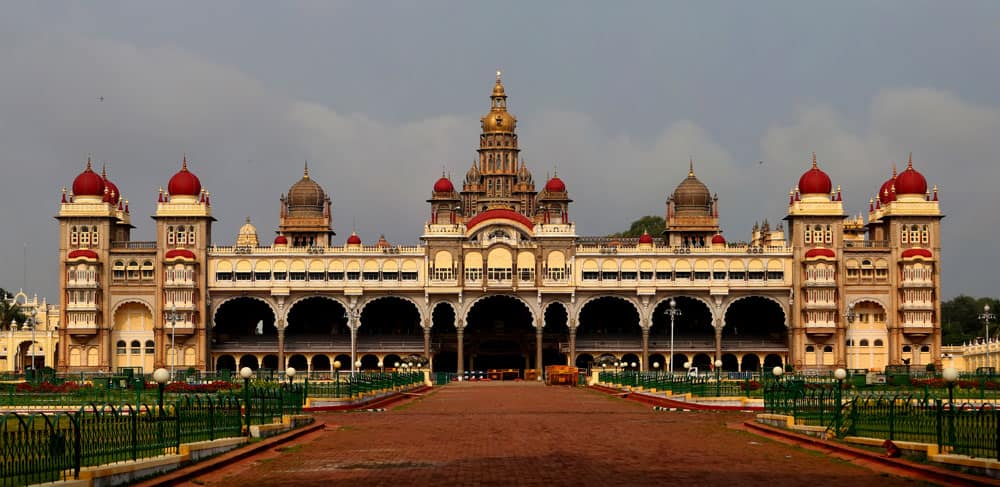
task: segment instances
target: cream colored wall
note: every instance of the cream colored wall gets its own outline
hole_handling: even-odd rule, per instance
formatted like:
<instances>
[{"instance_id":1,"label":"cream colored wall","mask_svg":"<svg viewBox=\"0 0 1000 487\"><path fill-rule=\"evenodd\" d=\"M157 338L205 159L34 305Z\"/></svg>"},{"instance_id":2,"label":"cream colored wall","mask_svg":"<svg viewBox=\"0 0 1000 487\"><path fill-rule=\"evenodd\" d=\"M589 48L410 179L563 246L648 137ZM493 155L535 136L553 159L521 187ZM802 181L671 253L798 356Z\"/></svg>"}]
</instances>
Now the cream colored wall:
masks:
<instances>
[{"instance_id":1,"label":"cream colored wall","mask_svg":"<svg viewBox=\"0 0 1000 487\"><path fill-rule=\"evenodd\" d=\"M152 312L144 305L139 303L125 303L115 312L113 329L111 333L112 351L112 369L115 370L119 367L142 367L144 372L153 371L155 349L147 351L146 342L154 339ZM118 341L125 341L125 353L121 353ZM139 347L136 351L132 345L134 341L139 341Z\"/></svg>"}]
</instances>

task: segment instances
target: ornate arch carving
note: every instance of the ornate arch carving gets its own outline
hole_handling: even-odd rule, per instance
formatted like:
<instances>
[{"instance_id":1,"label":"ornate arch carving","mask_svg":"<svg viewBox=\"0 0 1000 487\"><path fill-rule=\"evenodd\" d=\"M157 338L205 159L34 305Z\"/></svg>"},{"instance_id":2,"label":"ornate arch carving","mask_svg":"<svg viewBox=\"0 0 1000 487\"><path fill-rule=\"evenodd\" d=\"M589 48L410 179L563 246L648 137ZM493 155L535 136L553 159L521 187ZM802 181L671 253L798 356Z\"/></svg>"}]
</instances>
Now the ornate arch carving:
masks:
<instances>
[{"instance_id":1,"label":"ornate arch carving","mask_svg":"<svg viewBox=\"0 0 1000 487\"><path fill-rule=\"evenodd\" d=\"M468 302L468 303L461 312L461 328L466 328L469 314L476 304L483 300L500 296L506 296L522 303L527 309L531 317L531 326L536 327L538 313L536 311L531 305L529 301L513 293L497 293L493 294L486 294Z\"/></svg>"},{"instance_id":2,"label":"ornate arch carving","mask_svg":"<svg viewBox=\"0 0 1000 487\"><path fill-rule=\"evenodd\" d=\"M279 315L274 303L267 299L258 296L248 295L239 295L224 298L220 300L216 299L212 300L211 320L210 327L214 328L218 311L227 302L242 298L247 298L256 300L265 303L270 308L275 320L275 325L277 328Z\"/></svg>"},{"instance_id":3,"label":"ornate arch carving","mask_svg":"<svg viewBox=\"0 0 1000 487\"><path fill-rule=\"evenodd\" d=\"M615 295L599 295L590 297L580 303L574 312L573 316L578 327L582 312L590 302L603 298L612 298L625 301L632 305L636 312L639 319L640 328L642 328L643 318L642 306L635 300L630 297Z\"/></svg>"},{"instance_id":4,"label":"ornate arch carving","mask_svg":"<svg viewBox=\"0 0 1000 487\"><path fill-rule=\"evenodd\" d=\"M425 311L419 304L418 302L411 298L406 296L392 295L387 295L383 296L378 296L369 298L358 304L356 307L358 311L358 327L360 328L361 324L360 321L360 317L363 313L366 307L371 304L378 301L390 298L394 298L406 301L413 305L418 314L420 327L424 328Z\"/></svg>"},{"instance_id":5,"label":"ornate arch carving","mask_svg":"<svg viewBox=\"0 0 1000 487\"><path fill-rule=\"evenodd\" d=\"M737 302L752 297L759 297L773 302L778 305L779 309L782 311L783 319L783 323L787 330L790 328L788 317L789 317L789 313L786 308L786 304L781 302L778 298L771 296L760 294L751 294L747 295L739 296L728 301L721 311L721 318L723 322L723 326L725 326L725 317L727 314L730 307Z\"/></svg>"}]
</instances>

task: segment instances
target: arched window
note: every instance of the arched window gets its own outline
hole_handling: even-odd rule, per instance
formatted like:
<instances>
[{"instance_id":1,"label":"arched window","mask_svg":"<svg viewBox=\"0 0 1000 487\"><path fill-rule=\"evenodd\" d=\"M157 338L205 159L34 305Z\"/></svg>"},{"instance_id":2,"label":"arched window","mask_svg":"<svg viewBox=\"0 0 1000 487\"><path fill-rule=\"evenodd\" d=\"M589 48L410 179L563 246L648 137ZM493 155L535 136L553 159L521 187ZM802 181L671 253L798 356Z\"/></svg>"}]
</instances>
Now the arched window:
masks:
<instances>
[{"instance_id":1,"label":"arched window","mask_svg":"<svg viewBox=\"0 0 1000 487\"><path fill-rule=\"evenodd\" d=\"M140 269L139 265L137 261L129 261L126 271L127 277L130 280L139 278L139 273Z\"/></svg>"},{"instance_id":2,"label":"arched window","mask_svg":"<svg viewBox=\"0 0 1000 487\"><path fill-rule=\"evenodd\" d=\"M876 339L874 342L874 346L877 347L881 347L885 344L884 343L882 339Z\"/></svg>"},{"instance_id":3,"label":"arched window","mask_svg":"<svg viewBox=\"0 0 1000 487\"><path fill-rule=\"evenodd\" d=\"M135 340L131 342L131 354L140 354L141 352L141 345L139 341Z\"/></svg>"},{"instance_id":4,"label":"arched window","mask_svg":"<svg viewBox=\"0 0 1000 487\"><path fill-rule=\"evenodd\" d=\"M824 346L823 351L825 353L829 353L833 352L833 347L829 345L825 345L827 346Z\"/></svg>"},{"instance_id":5,"label":"arched window","mask_svg":"<svg viewBox=\"0 0 1000 487\"><path fill-rule=\"evenodd\" d=\"M155 344L153 340L147 340L145 343L145 354L154 354L155 352Z\"/></svg>"},{"instance_id":6,"label":"arched window","mask_svg":"<svg viewBox=\"0 0 1000 487\"><path fill-rule=\"evenodd\" d=\"M166 230L166 234L167 244L170 245L174 245L175 243L174 228L173 226L168 226Z\"/></svg>"},{"instance_id":7,"label":"arched window","mask_svg":"<svg viewBox=\"0 0 1000 487\"><path fill-rule=\"evenodd\" d=\"M183 226L178 226L176 233L176 245L185 245L187 240L186 239L186 234Z\"/></svg>"},{"instance_id":8,"label":"arched window","mask_svg":"<svg viewBox=\"0 0 1000 487\"><path fill-rule=\"evenodd\" d=\"M154 275L154 271L153 262L149 260L143 262L141 268L141 278L144 280L149 280L153 279Z\"/></svg>"},{"instance_id":9,"label":"arched window","mask_svg":"<svg viewBox=\"0 0 1000 487\"><path fill-rule=\"evenodd\" d=\"M902 352L907 353L911 353L912 351L912 349L910 345L904 345L902 348Z\"/></svg>"},{"instance_id":10,"label":"arched window","mask_svg":"<svg viewBox=\"0 0 1000 487\"><path fill-rule=\"evenodd\" d=\"M815 351L815 347L812 345L807 345L805 349L806 353L814 353Z\"/></svg>"},{"instance_id":11,"label":"arched window","mask_svg":"<svg viewBox=\"0 0 1000 487\"><path fill-rule=\"evenodd\" d=\"M86 247L90 245L90 235L88 226L82 226L80 232L80 245Z\"/></svg>"},{"instance_id":12,"label":"arched window","mask_svg":"<svg viewBox=\"0 0 1000 487\"><path fill-rule=\"evenodd\" d=\"M98 233L98 228L97 226L93 226L92 228L91 226L91 234L90 238L92 246L98 246L99 244Z\"/></svg>"},{"instance_id":13,"label":"arched window","mask_svg":"<svg viewBox=\"0 0 1000 487\"><path fill-rule=\"evenodd\" d=\"M122 340L118 340L116 344L116 354L121 355L127 354L126 353L126 342Z\"/></svg>"},{"instance_id":14,"label":"arched window","mask_svg":"<svg viewBox=\"0 0 1000 487\"><path fill-rule=\"evenodd\" d=\"M930 351L930 347L928 345L924 345L920 347L920 352L925 353L929 352Z\"/></svg>"},{"instance_id":15,"label":"arched window","mask_svg":"<svg viewBox=\"0 0 1000 487\"><path fill-rule=\"evenodd\" d=\"M125 279L126 275L125 274L125 264L122 260L118 260L113 262L112 268L113 274L112 278L118 280Z\"/></svg>"},{"instance_id":16,"label":"arched window","mask_svg":"<svg viewBox=\"0 0 1000 487\"><path fill-rule=\"evenodd\" d=\"M869 346L869 342L867 339L864 339L860 340L860 346L863 347L867 347Z\"/></svg>"},{"instance_id":17,"label":"arched window","mask_svg":"<svg viewBox=\"0 0 1000 487\"><path fill-rule=\"evenodd\" d=\"M193 226L189 226L188 229L188 244L193 246L196 242L195 235L195 227Z\"/></svg>"},{"instance_id":18,"label":"arched window","mask_svg":"<svg viewBox=\"0 0 1000 487\"><path fill-rule=\"evenodd\" d=\"M70 245L74 247L78 245L79 241L79 237L78 230L76 226L72 226L70 230Z\"/></svg>"}]
</instances>

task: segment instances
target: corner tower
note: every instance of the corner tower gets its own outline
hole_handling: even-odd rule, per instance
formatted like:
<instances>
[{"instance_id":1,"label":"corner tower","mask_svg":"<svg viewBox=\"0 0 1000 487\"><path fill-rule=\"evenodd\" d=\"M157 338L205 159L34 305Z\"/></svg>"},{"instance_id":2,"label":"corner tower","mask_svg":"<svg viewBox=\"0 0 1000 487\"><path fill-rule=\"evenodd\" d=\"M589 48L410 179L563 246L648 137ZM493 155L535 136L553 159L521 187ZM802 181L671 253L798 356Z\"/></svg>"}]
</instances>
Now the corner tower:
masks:
<instances>
[{"instance_id":1,"label":"corner tower","mask_svg":"<svg viewBox=\"0 0 1000 487\"><path fill-rule=\"evenodd\" d=\"M279 234L287 238L289 245L296 247L330 247L330 239L335 233L332 229L331 200L320 185L310 177L308 165L306 162L302 178L290 187L287 196L281 195L281 207L279 221Z\"/></svg>"}]
</instances>

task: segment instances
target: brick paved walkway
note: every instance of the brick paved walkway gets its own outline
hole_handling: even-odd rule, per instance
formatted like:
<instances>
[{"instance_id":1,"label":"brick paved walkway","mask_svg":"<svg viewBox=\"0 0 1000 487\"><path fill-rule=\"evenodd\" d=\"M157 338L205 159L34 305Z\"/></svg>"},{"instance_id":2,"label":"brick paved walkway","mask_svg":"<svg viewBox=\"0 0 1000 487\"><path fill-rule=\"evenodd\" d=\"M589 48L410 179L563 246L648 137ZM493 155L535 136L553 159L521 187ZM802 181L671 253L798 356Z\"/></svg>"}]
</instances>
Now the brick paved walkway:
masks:
<instances>
[{"instance_id":1,"label":"brick paved walkway","mask_svg":"<svg viewBox=\"0 0 1000 487\"><path fill-rule=\"evenodd\" d=\"M709 412L657 412L648 407L585 389L543 386L535 383L466 383L448 385L397 409L379 413L326 413L317 416L329 426L326 430L194 480L187 485L389 485L611 485L617 487L671 483L694 487L706 485L905 485L905 480L881 475L837 459L765 440L747 433L727 428L725 424L747 420L748 414Z\"/></svg>"}]
</instances>

